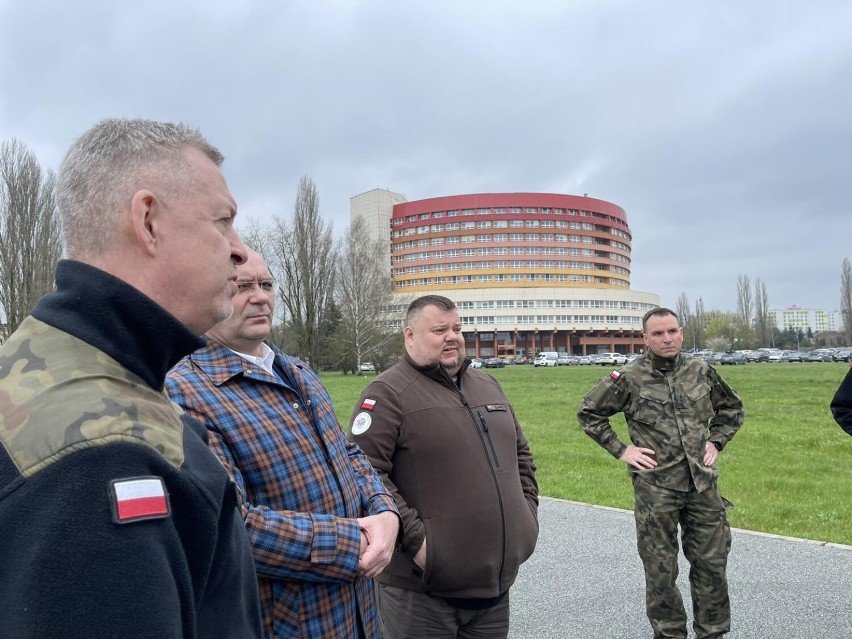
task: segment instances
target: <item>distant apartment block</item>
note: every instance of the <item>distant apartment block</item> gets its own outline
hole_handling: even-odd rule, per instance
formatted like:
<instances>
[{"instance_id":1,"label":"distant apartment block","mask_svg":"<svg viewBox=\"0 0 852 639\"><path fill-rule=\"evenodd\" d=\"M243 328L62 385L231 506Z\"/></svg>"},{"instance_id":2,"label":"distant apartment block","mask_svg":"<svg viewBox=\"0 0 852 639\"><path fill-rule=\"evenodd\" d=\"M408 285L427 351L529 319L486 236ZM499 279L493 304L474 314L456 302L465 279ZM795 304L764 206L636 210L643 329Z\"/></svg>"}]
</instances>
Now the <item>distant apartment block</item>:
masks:
<instances>
[{"instance_id":1,"label":"distant apartment block","mask_svg":"<svg viewBox=\"0 0 852 639\"><path fill-rule=\"evenodd\" d=\"M778 329L783 331L789 329L807 332L809 328L813 333L834 332L843 329L842 314L838 311L832 311L812 309L805 309L794 305L783 310L770 310L769 314Z\"/></svg>"},{"instance_id":2,"label":"distant apartment block","mask_svg":"<svg viewBox=\"0 0 852 639\"><path fill-rule=\"evenodd\" d=\"M612 203L583 196L534 193L494 193L447 196L408 202L399 194L377 189L351 199L351 216L375 221L371 229L386 240L400 326L406 301L423 294L445 294L458 305L470 357L529 355L544 350L583 354L605 351L635 352L643 348L641 318L646 311L659 305L659 295L630 290L632 236L624 209Z\"/></svg>"}]
</instances>

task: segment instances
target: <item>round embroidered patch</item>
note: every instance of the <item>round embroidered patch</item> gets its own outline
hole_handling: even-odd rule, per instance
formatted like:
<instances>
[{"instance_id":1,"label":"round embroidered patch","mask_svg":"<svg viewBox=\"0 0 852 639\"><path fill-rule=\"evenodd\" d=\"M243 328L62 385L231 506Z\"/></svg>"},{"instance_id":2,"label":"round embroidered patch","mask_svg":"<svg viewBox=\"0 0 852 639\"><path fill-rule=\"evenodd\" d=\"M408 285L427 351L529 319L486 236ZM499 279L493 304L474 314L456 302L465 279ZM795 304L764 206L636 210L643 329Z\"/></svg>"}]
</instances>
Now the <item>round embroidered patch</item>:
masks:
<instances>
[{"instance_id":1,"label":"round embroidered patch","mask_svg":"<svg viewBox=\"0 0 852 639\"><path fill-rule=\"evenodd\" d=\"M371 424L371 415L367 412L360 412L353 421L351 431L353 435L360 435L367 431Z\"/></svg>"}]
</instances>

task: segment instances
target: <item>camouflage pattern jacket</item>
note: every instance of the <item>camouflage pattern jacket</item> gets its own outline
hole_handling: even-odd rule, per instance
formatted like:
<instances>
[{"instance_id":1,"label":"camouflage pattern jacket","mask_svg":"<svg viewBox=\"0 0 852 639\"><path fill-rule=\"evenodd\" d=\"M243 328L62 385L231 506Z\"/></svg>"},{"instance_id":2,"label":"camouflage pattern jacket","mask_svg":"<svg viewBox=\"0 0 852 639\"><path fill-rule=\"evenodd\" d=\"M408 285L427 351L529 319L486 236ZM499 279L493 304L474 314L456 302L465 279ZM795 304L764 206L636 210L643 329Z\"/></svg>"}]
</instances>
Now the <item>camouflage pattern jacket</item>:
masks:
<instances>
[{"instance_id":1,"label":"camouflage pattern jacket","mask_svg":"<svg viewBox=\"0 0 852 639\"><path fill-rule=\"evenodd\" d=\"M143 294L108 274L78 262L61 261L56 271L57 291L46 296L0 349L0 577L0 635L18 639L31 637L240 638L261 636L260 615L254 571L233 481L206 445L203 426L185 416L161 391L168 367L199 344L199 339Z\"/></svg>"},{"instance_id":2,"label":"camouflage pattern jacket","mask_svg":"<svg viewBox=\"0 0 852 639\"><path fill-rule=\"evenodd\" d=\"M617 459L627 449L610 425L609 417L620 412L625 414L630 439L634 445L655 450L656 468L640 471L628 465L628 472L642 476L646 481L665 488L687 492L693 485L700 493L714 484L717 473L716 468L705 466L703 460L707 440L716 443L721 450L731 439L743 423L744 415L741 400L713 368L701 359L690 359L679 353L675 358L661 358L650 352L603 379L585 396L578 413L578 419L583 431Z\"/></svg>"}]
</instances>

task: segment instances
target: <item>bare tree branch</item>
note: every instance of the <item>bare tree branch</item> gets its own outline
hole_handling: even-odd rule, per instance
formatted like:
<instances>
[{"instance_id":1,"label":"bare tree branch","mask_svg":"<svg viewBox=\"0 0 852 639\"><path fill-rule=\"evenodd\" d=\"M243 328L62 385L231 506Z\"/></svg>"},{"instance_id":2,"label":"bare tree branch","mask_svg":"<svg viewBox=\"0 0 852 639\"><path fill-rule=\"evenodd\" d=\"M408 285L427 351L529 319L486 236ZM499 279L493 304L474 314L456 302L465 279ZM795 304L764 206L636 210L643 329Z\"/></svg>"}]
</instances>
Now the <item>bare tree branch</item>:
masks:
<instances>
[{"instance_id":1,"label":"bare tree branch","mask_svg":"<svg viewBox=\"0 0 852 639\"><path fill-rule=\"evenodd\" d=\"M842 265L841 278L841 294L840 307L845 329L846 345L852 345L852 265L849 258L844 258Z\"/></svg>"},{"instance_id":2,"label":"bare tree branch","mask_svg":"<svg viewBox=\"0 0 852 639\"><path fill-rule=\"evenodd\" d=\"M768 295L765 284L760 278L756 278L754 287L755 301L755 327L757 335L758 345L762 347L771 345L772 338L772 329L769 312L769 302Z\"/></svg>"},{"instance_id":3,"label":"bare tree branch","mask_svg":"<svg viewBox=\"0 0 852 639\"><path fill-rule=\"evenodd\" d=\"M750 279L747 275L741 274L738 276L737 289L737 313L742 323L747 326L751 325L754 303Z\"/></svg>"},{"instance_id":4,"label":"bare tree branch","mask_svg":"<svg viewBox=\"0 0 852 639\"><path fill-rule=\"evenodd\" d=\"M312 366L317 367L320 344L319 336L323 319L333 295L336 257L332 235L332 225L322 220L319 215L319 200L316 187L312 180L306 176L300 180L292 219L287 223L277 218L270 239L271 261L279 281L279 298L282 303L286 330L295 338L299 355Z\"/></svg>"},{"instance_id":5,"label":"bare tree branch","mask_svg":"<svg viewBox=\"0 0 852 639\"><path fill-rule=\"evenodd\" d=\"M705 347L706 329L706 315L703 300L703 298L699 297L695 304L695 310L693 318L694 330L695 330L694 337L695 343L701 347Z\"/></svg>"},{"instance_id":6,"label":"bare tree branch","mask_svg":"<svg viewBox=\"0 0 852 639\"><path fill-rule=\"evenodd\" d=\"M687 296L685 292L681 292L677 302L677 313L680 319L680 323L684 328L684 343L692 348L697 347L697 343L694 323Z\"/></svg>"},{"instance_id":7,"label":"bare tree branch","mask_svg":"<svg viewBox=\"0 0 852 639\"><path fill-rule=\"evenodd\" d=\"M360 370L362 361L379 359L377 351L387 344L393 335L387 331L384 325L384 319L392 299L392 285L389 266L383 262L383 242L371 239L362 218L356 218L352 224L340 250L337 272L337 302L343 320L339 329L345 343L349 345L353 356L356 370Z\"/></svg>"},{"instance_id":8,"label":"bare tree branch","mask_svg":"<svg viewBox=\"0 0 852 639\"><path fill-rule=\"evenodd\" d=\"M5 322L3 338L16 329L39 299L53 288L55 266L62 254L61 235L54 195L56 178L52 171L44 172L33 154L19 141L13 139L0 145L0 302Z\"/></svg>"}]
</instances>

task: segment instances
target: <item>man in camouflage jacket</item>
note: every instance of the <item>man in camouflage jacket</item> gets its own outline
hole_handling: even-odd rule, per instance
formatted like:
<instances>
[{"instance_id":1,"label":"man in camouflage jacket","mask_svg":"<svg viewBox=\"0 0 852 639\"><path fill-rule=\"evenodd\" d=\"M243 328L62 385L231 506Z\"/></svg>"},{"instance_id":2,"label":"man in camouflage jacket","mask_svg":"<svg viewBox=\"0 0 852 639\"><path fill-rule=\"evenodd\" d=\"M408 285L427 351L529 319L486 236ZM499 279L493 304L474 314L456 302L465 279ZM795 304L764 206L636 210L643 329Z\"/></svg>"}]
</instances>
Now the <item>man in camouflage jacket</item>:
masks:
<instances>
[{"instance_id":1,"label":"man in camouflage jacket","mask_svg":"<svg viewBox=\"0 0 852 639\"><path fill-rule=\"evenodd\" d=\"M582 430L616 458L626 463L633 481L638 550L645 568L647 612L655 638L687 638L686 617L681 595L675 583L678 572L678 528L680 524L684 553L691 566L690 581L694 616L693 625L697 639L719 638L731 629L726 567L731 538L725 511L731 505L718 494L716 457L743 424L743 402L706 362L681 355L683 336L676 314L667 308L656 308L643 317L643 334L648 353L599 382L585 397L577 414ZM621 411L625 415L632 444L624 444L610 426L609 417Z\"/></svg>"},{"instance_id":2,"label":"man in camouflage jacket","mask_svg":"<svg viewBox=\"0 0 852 639\"><path fill-rule=\"evenodd\" d=\"M0 350L0 636L10 638L249 639L262 636L255 574L234 482L207 447L204 427L171 402L162 392L166 371L183 356L204 344L197 336L231 313L235 265L246 260L246 250L232 228L236 205L217 166L223 157L196 131L186 126L140 120L104 120L74 143L60 169L57 194L68 258L56 267L56 290L42 298Z\"/></svg>"}]
</instances>

